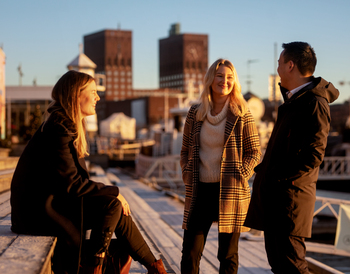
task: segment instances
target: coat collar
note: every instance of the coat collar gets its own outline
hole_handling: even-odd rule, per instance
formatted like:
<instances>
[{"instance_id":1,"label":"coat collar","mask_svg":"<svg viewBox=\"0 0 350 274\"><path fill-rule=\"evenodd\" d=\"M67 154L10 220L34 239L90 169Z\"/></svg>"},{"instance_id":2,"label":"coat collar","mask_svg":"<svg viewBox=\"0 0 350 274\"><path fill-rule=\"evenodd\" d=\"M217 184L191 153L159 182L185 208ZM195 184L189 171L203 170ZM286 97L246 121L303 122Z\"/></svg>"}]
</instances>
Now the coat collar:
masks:
<instances>
[{"instance_id":1,"label":"coat collar","mask_svg":"<svg viewBox=\"0 0 350 274\"><path fill-rule=\"evenodd\" d=\"M232 133L238 119L238 116L236 116L232 113L230 107L227 114L227 119L225 127L224 143L226 146L226 143L229 138L229 137Z\"/></svg>"}]
</instances>

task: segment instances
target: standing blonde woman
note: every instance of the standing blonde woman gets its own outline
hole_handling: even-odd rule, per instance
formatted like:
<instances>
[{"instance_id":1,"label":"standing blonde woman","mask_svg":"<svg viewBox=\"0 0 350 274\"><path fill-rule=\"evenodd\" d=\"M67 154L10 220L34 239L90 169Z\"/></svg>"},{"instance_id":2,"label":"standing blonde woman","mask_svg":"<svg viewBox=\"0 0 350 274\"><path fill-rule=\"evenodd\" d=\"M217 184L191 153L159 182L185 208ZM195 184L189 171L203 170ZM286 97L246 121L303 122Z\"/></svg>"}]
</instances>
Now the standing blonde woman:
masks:
<instances>
[{"instance_id":1,"label":"standing blonde woman","mask_svg":"<svg viewBox=\"0 0 350 274\"><path fill-rule=\"evenodd\" d=\"M220 273L237 273L238 267L238 244L240 233L250 229L243 227L250 200L250 189L247 180L252 176L254 167L258 164L261 155L258 135L254 120L241 93L241 88L235 68L229 60L219 59L211 65L205 76L205 86L200 98L200 103L191 107L187 116L184 131L180 162L182 170L183 179L186 187L186 194L183 225L184 233L181 266L181 273L199 273L199 264L209 230L213 222L218 222L219 238L218 258L220 262Z\"/></svg>"},{"instance_id":2,"label":"standing blonde woman","mask_svg":"<svg viewBox=\"0 0 350 274\"><path fill-rule=\"evenodd\" d=\"M70 248L66 248L59 262L55 261L53 267L56 273L102 274L102 270L113 232L115 233L124 250L148 269L148 273L155 273L166 274L162 261L156 259L131 218L129 204L119 192L119 188L90 180L84 157L88 155L85 133L84 117L95 114L95 106L99 100L94 79L89 75L75 71L69 71L58 80L51 93L53 101L47 110L46 120L37 131L29 142L20 158L13 177L11 187L12 225L11 229L17 233L40 235L51 235L58 236L58 244L67 242ZM89 248L82 243L83 232L88 229L92 229ZM83 256L79 267L80 258L78 250L82 247Z\"/></svg>"}]
</instances>

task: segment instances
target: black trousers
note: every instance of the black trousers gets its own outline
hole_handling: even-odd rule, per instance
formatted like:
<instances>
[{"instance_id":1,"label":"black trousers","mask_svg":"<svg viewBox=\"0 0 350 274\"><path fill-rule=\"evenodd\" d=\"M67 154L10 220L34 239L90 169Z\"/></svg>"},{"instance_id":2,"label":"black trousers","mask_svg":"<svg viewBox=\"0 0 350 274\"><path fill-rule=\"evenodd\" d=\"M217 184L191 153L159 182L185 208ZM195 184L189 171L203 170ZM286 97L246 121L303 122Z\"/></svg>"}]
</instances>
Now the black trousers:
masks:
<instances>
[{"instance_id":1,"label":"black trousers","mask_svg":"<svg viewBox=\"0 0 350 274\"><path fill-rule=\"evenodd\" d=\"M200 183L195 207L189 221L189 225L187 230L184 230L182 255L181 264L181 274L198 274L200 261L204 248L209 230L213 222L218 220L219 206L219 195L220 187L219 183ZM237 273L238 269L238 244L240 233L219 233L218 253L217 257L220 262L220 268L219 273L222 274Z\"/></svg>"},{"instance_id":2,"label":"black trousers","mask_svg":"<svg viewBox=\"0 0 350 274\"><path fill-rule=\"evenodd\" d=\"M115 232L118 241L126 248L133 259L144 265L148 265L156 261L154 256L148 246L137 227L133 221L131 216L124 216L121 203L115 196L109 195L101 196L84 197L83 205L83 222L85 230L92 229L90 239L89 250L85 250L83 245L83 257L90 257L103 252L106 252L109 246L113 232Z\"/></svg>"},{"instance_id":3,"label":"black trousers","mask_svg":"<svg viewBox=\"0 0 350 274\"><path fill-rule=\"evenodd\" d=\"M285 233L279 232L275 229L270 231L268 230L264 232L265 240L265 248L270 266L273 273L278 274L307 274L309 273L307 260L306 262L305 258L306 250L304 240L304 238L300 237L292 236Z\"/></svg>"}]
</instances>

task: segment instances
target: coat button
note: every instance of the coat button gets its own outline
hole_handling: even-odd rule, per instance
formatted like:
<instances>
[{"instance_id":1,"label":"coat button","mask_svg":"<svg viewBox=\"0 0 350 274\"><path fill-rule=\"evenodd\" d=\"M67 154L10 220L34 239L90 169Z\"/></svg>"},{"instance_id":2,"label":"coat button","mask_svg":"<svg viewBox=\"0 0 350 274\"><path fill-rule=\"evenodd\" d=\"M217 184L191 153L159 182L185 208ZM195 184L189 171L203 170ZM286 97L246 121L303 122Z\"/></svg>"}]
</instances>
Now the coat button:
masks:
<instances>
[{"instance_id":1,"label":"coat button","mask_svg":"<svg viewBox=\"0 0 350 274\"><path fill-rule=\"evenodd\" d=\"M222 157L222 161L225 161L226 158L224 157Z\"/></svg>"}]
</instances>

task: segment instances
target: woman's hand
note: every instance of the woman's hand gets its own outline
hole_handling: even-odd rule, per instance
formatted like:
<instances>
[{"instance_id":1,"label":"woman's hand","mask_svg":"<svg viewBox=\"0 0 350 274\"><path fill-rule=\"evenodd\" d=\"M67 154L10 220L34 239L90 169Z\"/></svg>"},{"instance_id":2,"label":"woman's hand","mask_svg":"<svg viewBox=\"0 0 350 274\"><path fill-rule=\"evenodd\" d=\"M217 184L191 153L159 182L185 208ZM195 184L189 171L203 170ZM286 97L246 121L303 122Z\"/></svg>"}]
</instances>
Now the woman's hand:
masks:
<instances>
[{"instance_id":1,"label":"woman's hand","mask_svg":"<svg viewBox=\"0 0 350 274\"><path fill-rule=\"evenodd\" d=\"M131 212L130 209L130 208L128 203L123 196L119 193L119 195L117 197L121 203L122 204L123 212L124 215L129 216Z\"/></svg>"}]
</instances>

